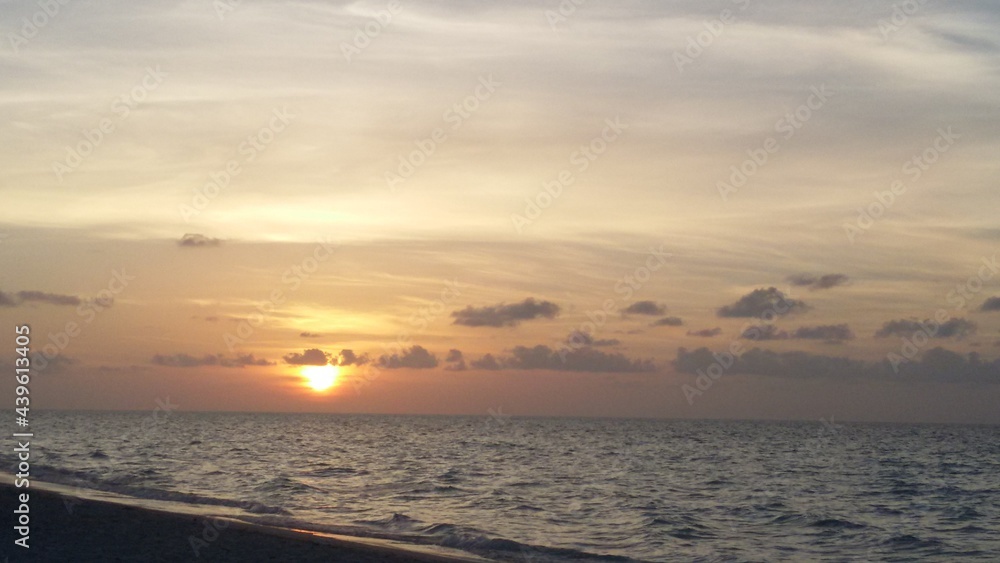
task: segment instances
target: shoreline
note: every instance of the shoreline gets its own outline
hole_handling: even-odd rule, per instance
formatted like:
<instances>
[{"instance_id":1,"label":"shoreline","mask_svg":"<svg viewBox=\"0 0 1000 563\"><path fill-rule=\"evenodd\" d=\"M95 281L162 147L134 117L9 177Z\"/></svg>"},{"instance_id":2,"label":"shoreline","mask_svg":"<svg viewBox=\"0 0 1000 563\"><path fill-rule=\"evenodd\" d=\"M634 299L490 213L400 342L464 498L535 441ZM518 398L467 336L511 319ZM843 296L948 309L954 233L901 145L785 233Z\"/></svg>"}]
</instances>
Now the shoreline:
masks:
<instances>
[{"instance_id":1,"label":"shoreline","mask_svg":"<svg viewBox=\"0 0 1000 563\"><path fill-rule=\"evenodd\" d=\"M0 505L6 524L2 525L0 554L10 557L10 561L100 560L135 561L347 561L362 563L484 563L490 560L454 550L372 538L361 538L252 524L230 518L164 510L96 491L82 490L33 480L29 488L15 489L10 474L4 474L0 482ZM29 493L30 536L28 550L13 544L19 535L14 529L18 494Z\"/></svg>"}]
</instances>

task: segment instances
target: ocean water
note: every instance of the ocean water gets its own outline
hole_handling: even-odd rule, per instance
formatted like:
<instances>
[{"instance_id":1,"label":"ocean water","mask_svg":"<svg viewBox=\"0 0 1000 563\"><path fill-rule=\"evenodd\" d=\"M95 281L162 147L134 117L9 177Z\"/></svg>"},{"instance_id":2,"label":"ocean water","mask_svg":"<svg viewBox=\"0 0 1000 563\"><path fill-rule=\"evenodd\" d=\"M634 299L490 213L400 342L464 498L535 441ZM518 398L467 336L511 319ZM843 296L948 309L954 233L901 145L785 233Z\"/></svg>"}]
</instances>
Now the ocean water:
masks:
<instances>
[{"instance_id":1,"label":"ocean water","mask_svg":"<svg viewBox=\"0 0 1000 563\"><path fill-rule=\"evenodd\" d=\"M259 523L454 547L503 561L1000 561L1000 427L854 424L820 421L809 423L403 416L197 413L140 413L48 412L32 418L34 479L201 507ZM8 471L15 465L11 453L2 452L0 462Z\"/></svg>"}]
</instances>

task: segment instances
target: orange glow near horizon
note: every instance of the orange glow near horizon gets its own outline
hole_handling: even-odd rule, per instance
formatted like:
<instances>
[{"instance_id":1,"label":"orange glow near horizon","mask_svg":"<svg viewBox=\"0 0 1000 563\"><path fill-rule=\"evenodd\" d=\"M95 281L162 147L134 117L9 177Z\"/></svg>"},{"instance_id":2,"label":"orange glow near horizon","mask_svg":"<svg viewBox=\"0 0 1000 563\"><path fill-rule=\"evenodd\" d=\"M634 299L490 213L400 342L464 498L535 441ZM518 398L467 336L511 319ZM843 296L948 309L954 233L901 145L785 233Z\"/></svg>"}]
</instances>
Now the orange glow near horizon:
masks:
<instances>
[{"instance_id":1,"label":"orange glow near horizon","mask_svg":"<svg viewBox=\"0 0 1000 563\"><path fill-rule=\"evenodd\" d=\"M339 367L327 364L322 366L306 366L301 369L300 373L305 379L306 384L313 390L317 392L323 392L331 388L336 384L339 374Z\"/></svg>"}]
</instances>

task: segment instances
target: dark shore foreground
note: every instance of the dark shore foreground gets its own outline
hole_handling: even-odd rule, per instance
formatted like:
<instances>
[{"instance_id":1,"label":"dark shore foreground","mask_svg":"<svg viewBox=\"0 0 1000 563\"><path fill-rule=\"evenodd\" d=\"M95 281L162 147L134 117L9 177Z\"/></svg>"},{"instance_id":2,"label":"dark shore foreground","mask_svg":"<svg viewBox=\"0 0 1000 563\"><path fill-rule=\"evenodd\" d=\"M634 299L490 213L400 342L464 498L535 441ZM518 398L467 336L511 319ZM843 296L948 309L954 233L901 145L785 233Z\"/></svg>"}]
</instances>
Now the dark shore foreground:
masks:
<instances>
[{"instance_id":1,"label":"dark shore foreground","mask_svg":"<svg viewBox=\"0 0 1000 563\"><path fill-rule=\"evenodd\" d=\"M325 561L369 563L486 561L469 556L418 552L391 543L333 536L314 536L309 533L255 526L234 521L153 510L98 500L70 497L31 486L27 491L30 496L30 549L25 549L13 543L19 535L14 531L17 494L26 491L0 482L0 562L9 557L9 562L32 561L121 561L152 562L199 561L250 562L259 561L302 562Z\"/></svg>"}]
</instances>

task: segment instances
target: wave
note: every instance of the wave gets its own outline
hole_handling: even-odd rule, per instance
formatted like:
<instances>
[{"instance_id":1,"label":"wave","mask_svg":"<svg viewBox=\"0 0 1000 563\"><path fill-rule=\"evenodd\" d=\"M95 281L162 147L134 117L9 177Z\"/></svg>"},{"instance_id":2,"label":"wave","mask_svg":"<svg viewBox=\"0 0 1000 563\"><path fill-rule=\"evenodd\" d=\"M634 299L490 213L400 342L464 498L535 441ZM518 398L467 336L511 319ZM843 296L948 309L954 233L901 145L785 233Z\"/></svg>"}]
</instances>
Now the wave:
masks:
<instances>
[{"instance_id":1,"label":"wave","mask_svg":"<svg viewBox=\"0 0 1000 563\"><path fill-rule=\"evenodd\" d=\"M323 489L318 488L286 476L279 476L271 479L254 487L254 490L267 493L285 492L294 493L301 493L315 491L323 492Z\"/></svg>"},{"instance_id":2,"label":"wave","mask_svg":"<svg viewBox=\"0 0 1000 563\"><path fill-rule=\"evenodd\" d=\"M833 518L827 518L814 521L808 525L811 527L820 528L847 529L857 529L866 528L867 526L863 524L859 524L845 520Z\"/></svg>"},{"instance_id":3,"label":"wave","mask_svg":"<svg viewBox=\"0 0 1000 563\"><path fill-rule=\"evenodd\" d=\"M253 501L228 499L156 488L149 486L156 472L147 468L133 473L122 472L110 474L95 471L79 470L68 470L37 463L32 466L32 472L36 480L77 488L82 490L92 490L106 492L137 499L171 502L189 505L216 506L235 508L254 514L265 514L286 515L291 514L283 508Z\"/></svg>"},{"instance_id":4,"label":"wave","mask_svg":"<svg viewBox=\"0 0 1000 563\"><path fill-rule=\"evenodd\" d=\"M427 523L402 513L395 513L384 518L372 520L355 520L356 526L323 525L282 518L259 518L258 523L279 527L304 529L316 532L385 539L422 545L431 545L461 550L485 557L506 560L549 561L634 562L639 560L621 556L597 554L581 550L534 545L494 536L483 530L451 523Z\"/></svg>"}]
</instances>

